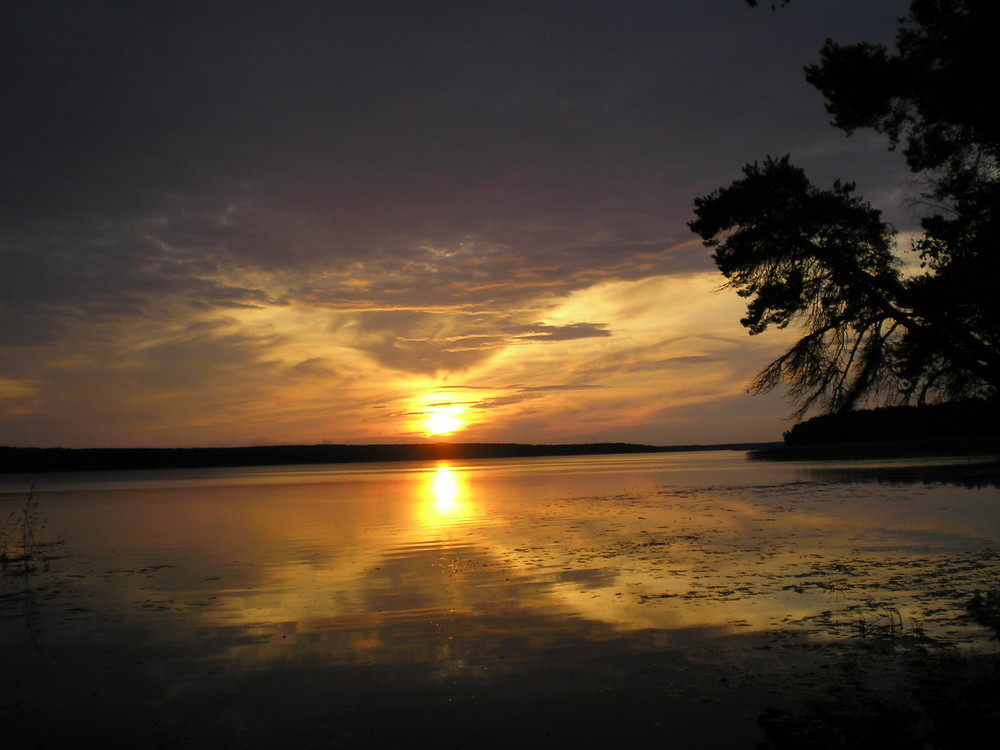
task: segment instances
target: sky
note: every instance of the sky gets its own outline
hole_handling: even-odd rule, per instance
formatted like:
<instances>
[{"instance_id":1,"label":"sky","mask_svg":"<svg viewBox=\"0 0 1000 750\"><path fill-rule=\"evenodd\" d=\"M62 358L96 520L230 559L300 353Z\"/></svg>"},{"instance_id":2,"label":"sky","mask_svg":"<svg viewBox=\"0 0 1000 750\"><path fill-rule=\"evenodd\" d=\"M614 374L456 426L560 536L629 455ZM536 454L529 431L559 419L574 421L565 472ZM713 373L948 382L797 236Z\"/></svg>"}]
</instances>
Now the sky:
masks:
<instances>
[{"instance_id":1,"label":"sky","mask_svg":"<svg viewBox=\"0 0 1000 750\"><path fill-rule=\"evenodd\" d=\"M695 198L732 182L746 163L787 154L820 186L848 178L904 233L917 222L902 159L875 136L835 130L820 95L803 78L825 40L891 42L907 4L896 0L797 0L779 12L733 0L541 0L486 3L431 0L139 2L5 0L0 12L0 446L145 447L438 441L555 443L612 441L668 445L780 440L794 408L781 393L749 395L746 384L791 341L791 330L751 336L739 325L746 301L725 289L708 252L688 228Z\"/></svg>"}]
</instances>

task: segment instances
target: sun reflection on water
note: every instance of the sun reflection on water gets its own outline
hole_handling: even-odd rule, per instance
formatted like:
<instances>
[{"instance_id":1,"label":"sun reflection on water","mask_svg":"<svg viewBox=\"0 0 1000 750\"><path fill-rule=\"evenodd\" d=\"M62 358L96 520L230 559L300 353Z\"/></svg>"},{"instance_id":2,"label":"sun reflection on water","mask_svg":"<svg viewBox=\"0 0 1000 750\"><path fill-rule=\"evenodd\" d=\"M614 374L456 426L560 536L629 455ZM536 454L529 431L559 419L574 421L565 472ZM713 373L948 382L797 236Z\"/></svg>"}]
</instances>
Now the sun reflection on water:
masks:
<instances>
[{"instance_id":1,"label":"sun reflection on water","mask_svg":"<svg viewBox=\"0 0 1000 750\"><path fill-rule=\"evenodd\" d=\"M474 515L475 510L471 502L471 494L464 476L447 464L441 464L428 473L420 489L421 500L418 509L418 518L421 524L427 526L448 526L467 521Z\"/></svg>"}]
</instances>

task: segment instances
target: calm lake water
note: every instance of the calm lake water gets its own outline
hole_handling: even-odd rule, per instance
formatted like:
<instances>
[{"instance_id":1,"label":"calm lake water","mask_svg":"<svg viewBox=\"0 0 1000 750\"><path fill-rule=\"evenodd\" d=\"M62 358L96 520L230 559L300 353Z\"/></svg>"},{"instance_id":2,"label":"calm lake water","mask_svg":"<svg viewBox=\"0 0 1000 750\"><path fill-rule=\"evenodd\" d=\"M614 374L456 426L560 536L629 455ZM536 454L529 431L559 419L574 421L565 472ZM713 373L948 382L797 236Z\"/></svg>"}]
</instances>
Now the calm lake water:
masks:
<instances>
[{"instance_id":1,"label":"calm lake water","mask_svg":"<svg viewBox=\"0 0 1000 750\"><path fill-rule=\"evenodd\" d=\"M960 616L974 590L995 587L1000 566L1000 508L996 484L931 468L964 465L973 459L792 463L748 461L743 453L722 451L585 457L0 477L0 519L20 512L33 483L44 557L31 575L5 575L0 592L0 734L45 747L69 746L85 735L114 747L400 747L427 740L439 747L648 745L649 737L663 737L665 747L753 747L764 736L754 720L761 708L793 699L830 655L819 646L857 638L863 628L926 633L967 650L996 649L989 632Z\"/></svg>"}]
</instances>

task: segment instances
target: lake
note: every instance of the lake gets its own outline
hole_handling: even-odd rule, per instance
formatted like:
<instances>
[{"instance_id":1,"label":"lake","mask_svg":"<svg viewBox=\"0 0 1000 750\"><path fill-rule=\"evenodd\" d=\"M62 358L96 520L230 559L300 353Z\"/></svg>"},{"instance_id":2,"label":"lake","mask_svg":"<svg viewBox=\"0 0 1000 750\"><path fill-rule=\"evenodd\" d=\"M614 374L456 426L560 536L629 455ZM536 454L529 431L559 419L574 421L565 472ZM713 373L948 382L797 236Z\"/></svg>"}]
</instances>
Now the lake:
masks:
<instances>
[{"instance_id":1,"label":"lake","mask_svg":"<svg viewBox=\"0 0 1000 750\"><path fill-rule=\"evenodd\" d=\"M900 643L934 640L962 653L996 653L994 634L963 615L972 593L995 588L1000 570L1000 514L996 478L971 471L975 458L829 462L763 462L732 451L468 461L0 476L0 520L22 513L32 484L39 547L30 574L9 570L0 584L0 736L39 747L75 746L85 736L106 747L549 747L658 746L682 748L753 747L767 739L758 718L765 708L793 709L857 654L856 644L892 643L865 660L882 659Z\"/></svg>"}]
</instances>

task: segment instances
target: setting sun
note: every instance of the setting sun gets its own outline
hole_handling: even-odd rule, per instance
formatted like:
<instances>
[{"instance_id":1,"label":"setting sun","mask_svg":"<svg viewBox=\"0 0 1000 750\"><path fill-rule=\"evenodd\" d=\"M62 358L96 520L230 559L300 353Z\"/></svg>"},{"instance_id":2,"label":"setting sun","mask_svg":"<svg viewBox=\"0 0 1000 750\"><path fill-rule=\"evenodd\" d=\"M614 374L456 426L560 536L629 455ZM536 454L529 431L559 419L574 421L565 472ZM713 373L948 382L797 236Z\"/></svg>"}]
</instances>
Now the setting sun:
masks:
<instances>
[{"instance_id":1,"label":"setting sun","mask_svg":"<svg viewBox=\"0 0 1000 750\"><path fill-rule=\"evenodd\" d=\"M451 434L460 430L466 425L465 421L458 416L460 410L455 407L438 407L427 414L424 424L427 433L431 435L444 435Z\"/></svg>"}]
</instances>

